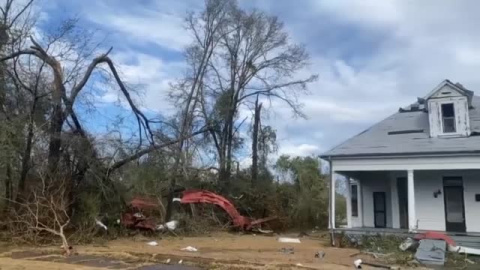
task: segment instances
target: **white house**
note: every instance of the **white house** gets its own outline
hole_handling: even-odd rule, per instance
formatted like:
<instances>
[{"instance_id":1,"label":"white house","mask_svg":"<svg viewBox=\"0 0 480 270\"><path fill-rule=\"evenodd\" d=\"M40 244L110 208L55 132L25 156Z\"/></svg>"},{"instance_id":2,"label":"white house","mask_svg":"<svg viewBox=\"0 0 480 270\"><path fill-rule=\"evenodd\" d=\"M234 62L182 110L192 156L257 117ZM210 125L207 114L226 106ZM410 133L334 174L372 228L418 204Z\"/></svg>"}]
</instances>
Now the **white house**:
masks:
<instances>
[{"instance_id":1,"label":"white house","mask_svg":"<svg viewBox=\"0 0 480 270\"><path fill-rule=\"evenodd\" d=\"M321 158L329 161L332 175L340 174L350 179L347 191L347 227L351 230L403 230L412 232L430 230L469 234L480 233L480 98L460 84L445 80L423 98L383 120L366 130L323 154ZM338 229L335 223L335 205L330 203L330 229ZM331 184L331 201L335 201L335 185Z\"/></svg>"}]
</instances>

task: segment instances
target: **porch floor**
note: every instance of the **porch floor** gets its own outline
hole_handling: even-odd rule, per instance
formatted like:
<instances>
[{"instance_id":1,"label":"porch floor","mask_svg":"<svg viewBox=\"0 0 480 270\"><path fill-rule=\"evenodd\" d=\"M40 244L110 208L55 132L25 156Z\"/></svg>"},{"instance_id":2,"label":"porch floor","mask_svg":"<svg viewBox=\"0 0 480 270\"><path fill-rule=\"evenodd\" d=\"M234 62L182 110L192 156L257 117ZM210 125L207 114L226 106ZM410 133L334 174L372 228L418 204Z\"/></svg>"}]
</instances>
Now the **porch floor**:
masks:
<instances>
[{"instance_id":1,"label":"porch floor","mask_svg":"<svg viewBox=\"0 0 480 270\"><path fill-rule=\"evenodd\" d=\"M410 232L406 229L388 228L361 227L360 227L354 228L336 228L332 231L335 233L341 233L353 235L393 235L403 237L413 237L417 234L427 232L423 230L419 230L414 233ZM442 232L449 236L460 246L475 248L480 248L480 233L476 232Z\"/></svg>"}]
</instances>

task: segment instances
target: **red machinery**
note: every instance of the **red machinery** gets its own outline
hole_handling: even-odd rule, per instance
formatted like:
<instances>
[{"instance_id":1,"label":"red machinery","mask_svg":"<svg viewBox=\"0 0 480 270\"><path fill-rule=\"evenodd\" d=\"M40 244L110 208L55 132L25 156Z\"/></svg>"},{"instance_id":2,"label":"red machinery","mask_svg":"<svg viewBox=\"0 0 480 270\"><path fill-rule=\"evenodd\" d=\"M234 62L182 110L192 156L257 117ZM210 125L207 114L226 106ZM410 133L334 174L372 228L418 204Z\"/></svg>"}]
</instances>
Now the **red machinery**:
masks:
<instances>
[{"instance_id":1,"label":"red machinery","mask_svg":"<svg viewBox=\"0 0 480 270\"><path fill-rule=\"evenodd\" d=\"M128 228L142 229L154 231L158 222L151 215L154 211L159 209L159 203L152 199L142 198L133 198L128 205L128 210L122 215L121 220L121 224Z\"/></svg>"},{"instance_id":2,"label":"red machinery","mask_svg":"<svg viewBox=\"0 0 480 270\"><path fill-rule=\"evenodd\" d=\"M183 204L198 203L205 203L217 205L227 212L231 219L235 227L245 230L249 230L263 223L276 219L278 217L270 217L262 219L253 220L240 214L232 203L224 197L212 192L204 190L188 190L182 192L183 196L179 202ZM129 211L123 214L121 221L124 226L132 228L155 230L157 223L153 218L144 216L144 212L159 209L158 203L153 200L142 198L134 198L129 204Z\"/></svg>"},{"instance_id":3,"label":"red machinery","mask_svg":"<svg viewBox=\"0 0 480 270\"><path fill-rule=\"evenodd\" d=\"M249 230L258 225L265 222L276 219L278 217L270 217L262 219L253 220L248 217L242 216L231 202L222 196L212 192L203 190L188 190L183 192L183 195L180 202L183 204L198 203L207 203L216 205L220 207L228 213L232 220L234 226L242 229Z\"/></svg>"}]
</instances>

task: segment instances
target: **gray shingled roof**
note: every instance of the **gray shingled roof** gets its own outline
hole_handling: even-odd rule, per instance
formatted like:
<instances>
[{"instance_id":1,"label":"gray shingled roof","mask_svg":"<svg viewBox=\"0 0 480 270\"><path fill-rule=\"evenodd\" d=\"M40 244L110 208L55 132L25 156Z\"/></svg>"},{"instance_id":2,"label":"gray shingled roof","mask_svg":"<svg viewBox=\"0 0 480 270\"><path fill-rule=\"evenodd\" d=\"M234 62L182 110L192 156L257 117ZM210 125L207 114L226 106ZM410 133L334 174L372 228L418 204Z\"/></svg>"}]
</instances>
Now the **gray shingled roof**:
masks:
<instances>
[{"instance_id":1,"label":"gray shingled roof","mask_svg":"<svg viewBox=\"0 0 480 270\"><path fill-rule=\"evenodd\" d=\"M401 112L396 113L378 123L357 135L351 138L320 156L325 157L358 156L409 155L443 153L463 153L480 152L480 119L480 97L473 95L472 102L472 107L469 111L470 117L470 127L473 135L466 137L440 138L430 138L429 133L429 128L428 113L422 110L410 111L411 105ZM406 131L412 131L412 133L401 133Z\"/></svg>"}]
</instances>

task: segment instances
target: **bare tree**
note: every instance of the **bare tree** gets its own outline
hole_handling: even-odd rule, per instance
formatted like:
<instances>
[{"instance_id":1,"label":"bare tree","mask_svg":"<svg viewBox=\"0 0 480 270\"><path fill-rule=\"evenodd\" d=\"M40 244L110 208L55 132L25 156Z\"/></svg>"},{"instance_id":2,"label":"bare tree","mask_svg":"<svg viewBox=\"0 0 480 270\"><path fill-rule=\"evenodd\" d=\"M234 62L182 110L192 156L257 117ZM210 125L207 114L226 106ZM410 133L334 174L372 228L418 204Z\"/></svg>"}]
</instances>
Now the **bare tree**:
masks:
<instances>
[{"instance_id":1,"label":"bare tree","mask_svg":"<svg viewBox=\"0 0 480 270\"><path fill-rule=\"evenodd\" d=\"M22 69L21 76L18 70L20 64L16 60L13 64L13 71L7 70L9 77L14 83L16 92L26 91L30 96L30 109L27 111L25 119L27 132L25 142L24 150L21 159L21 163L20 176L18 186L18 194L22 194L25 190L25 182L29 171L31 167L31 154L34 142L34 128L39 114L44 113L39 109L41 100L47 95L43 90L47 89L44 79L42 75L42 71L45 65L42 62L39 67L33 73Z\"/></svg>"},{"instance_id":2,"label":"bare tree","mask_svg":"<svg viewBox=\"0 0 480 270\"><path fill-rule=\"evenodd\" d=\"M187 61L190 65L190 75L173 89L180 92L180 96L177 92L171 95L182 104L183 109L180 115L180 127L178 133L179 141L174 156L175 159L170 182L170 188L167 207L166 220L170 220L172 209L172 200L174 196L174 191L179 173L179 168L184 146L184 138L191 132L198 101L201 86L212 56L221 38L219 34L221 29L226 22L226 17L232 1L228 0L207 0L205 3L205 9L201 14L197 15L192 13L186 18L187 27L193 34L195 41L187 50Z\"/></svg>"},{"instance_id":3,"label":"bare tree","mask_svg":"<svg viewBox=\"0 0 480 270\"><path fill-rule=\"evenodd\" d=\"M71 249L65 234L65 229L70 223L70 217L68 213L71 203L68 198L67 191L68 179L48 179L42 175L40 184L36 186L32 186L28 201L24 202L15 202L18 206L15 214L9 216L9 221L11 224L10 228L14 230L13 235L19 235L24 238L31 239L35 239L38 237L29 237L32 235L37 235L45 232L60 238L65 255L70 255Z\"/></svg>"},{"instance_id":4,"label":"bare tree","mask_svg":"<svg viewBox=\"0 0 480 270\"><path fill-rule=\"evenodd\" d=\"M95 69L98 65L103 63L107 64L138 122L140 134L144 129L144 133L152 136L149 122L145 115L137 108L132 99L129 92L121 80L113 62L108 56L111 49L92 60L80 80L73 84L73 86L67 91L68 85L66 82L61 61L57 59L46 51L34 38L31 38L31 45L29 49L20 50L13 53L0 59L0 61L4 61L16 58L23 55L31 55L36 57L43 63L50 67L53 75L53 82L51 98L51 105L52 109L50 119L49 131L48 170L51 174L54 174L60 162L62 141L62 128L67 118L70 117L76 130L82 137L86 137L86 133L74 111L74 104L77 97L84 87Z\"/></svg>"},{"instance_id":5,"label":"bare tree","mask_svg":"<svg viewBox=\"0 0 480 270\"><path fill-rule=\"evenodd\" d=\"M24 116L29 114L28 110L23 110L21 106L28 106L26 103L28 99L20 91L16 95L12 95L13 92L19 91L20 86L17 81L12 80L12 74L5 64L0 63L0 122L5 133L1 143L10 149L4 149L5 158L0 163L6 167L5 172L5 209L8 209L10 200L14 197L14 182L17 156L16 152L21 146L21 142L22 138L18 136L23 126ZM0 6L0 58L12 48L22 43L23 37L30 31L32 22L31 9L33 0L22 2L14 0L5 0Z\"/></svg>"},{"instance_id":6,"label":"bare tree","mask_svg":"<svg viewBox=\"0 0 480 270\"><path fill-rule=\"evenodd\" d=\"M202 112L205 121L212 124L214 130L211 134L217 154L219 169L219 179L226 183L230 178L233 154L239 143L239 131L245 119L238 119L238 112L242 107L253 103L257 96L269 100L275 99L285 102L293 111L297 115L302 116L300 105L297 99L298 95L306 91L308 83L316 80L317 76L313 75L303 78L299 78L295 75L308 64L309 57L303 46L292 44L281 22L274 16L269 16L259 11L244 11L233 2L229 7L227 23L221 29L221 41L214 51L204 80L201 100Z\"/></svg>"}]
</instances>

